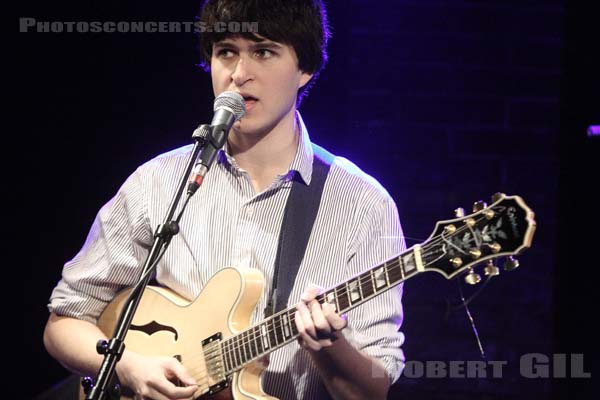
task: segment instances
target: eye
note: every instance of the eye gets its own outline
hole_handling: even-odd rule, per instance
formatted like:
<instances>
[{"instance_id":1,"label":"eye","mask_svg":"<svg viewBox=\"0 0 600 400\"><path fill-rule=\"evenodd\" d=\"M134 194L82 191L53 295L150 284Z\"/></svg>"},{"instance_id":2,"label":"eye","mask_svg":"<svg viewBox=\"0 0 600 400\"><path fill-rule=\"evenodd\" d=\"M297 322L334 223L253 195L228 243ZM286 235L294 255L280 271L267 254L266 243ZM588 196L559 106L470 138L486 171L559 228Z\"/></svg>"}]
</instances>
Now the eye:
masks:
<instances>
[{"instance_id":1,"label":"eye","mask_svg":"<svg viewBox=\"0 0 600 400\"><path fill-rule=\"evenodd\" d=\"M232 49L226 48L221 48L216 51L216 56L219 58L230 58L234 55L234 51Z\"/></svg>"},{"instance_id":2,"label":"eye","mask_svg":"<svg viewBox=\"0 0 600 400\"><path fill-rule=\"evenodd\" d=\"M276 55L276 53L270 49L258 49L256 52L256 53L259 58L266 59L270 58Z\"/></svg>"}]
</instances>

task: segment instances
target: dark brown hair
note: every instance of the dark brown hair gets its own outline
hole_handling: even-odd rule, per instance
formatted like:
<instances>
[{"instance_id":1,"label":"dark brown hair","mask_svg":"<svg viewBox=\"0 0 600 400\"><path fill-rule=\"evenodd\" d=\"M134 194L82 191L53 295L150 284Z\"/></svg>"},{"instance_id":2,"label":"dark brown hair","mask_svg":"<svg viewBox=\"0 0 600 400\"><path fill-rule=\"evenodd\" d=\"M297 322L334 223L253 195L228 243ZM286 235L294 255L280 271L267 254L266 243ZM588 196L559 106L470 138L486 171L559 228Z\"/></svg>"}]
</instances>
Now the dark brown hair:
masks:
<instances>
[{"instance_id":1,"label":"dark brown hair","mask_svg":"<svg viewBox=\"0 0 600 400\"><path fill-rule=\"evenodd\" d=\"M312 79L298 91L297 104L298 106L324 67L327 61L326 47L330 34L326 13L322 0L207 0L202 4L201 15L199 20L202 28L200 32L201 61L200 65L209 72L213 44L229 37L239 36L256 41L260 41L260 36L273 41L289 45L293 47L297 56L299 70L313 75ZM218 26L224 27L231 26L231 22L240 26L250 26L257 29L249 29L249 31L233 32L227 29L212 29Z\"/></svg>"}]
</instances>

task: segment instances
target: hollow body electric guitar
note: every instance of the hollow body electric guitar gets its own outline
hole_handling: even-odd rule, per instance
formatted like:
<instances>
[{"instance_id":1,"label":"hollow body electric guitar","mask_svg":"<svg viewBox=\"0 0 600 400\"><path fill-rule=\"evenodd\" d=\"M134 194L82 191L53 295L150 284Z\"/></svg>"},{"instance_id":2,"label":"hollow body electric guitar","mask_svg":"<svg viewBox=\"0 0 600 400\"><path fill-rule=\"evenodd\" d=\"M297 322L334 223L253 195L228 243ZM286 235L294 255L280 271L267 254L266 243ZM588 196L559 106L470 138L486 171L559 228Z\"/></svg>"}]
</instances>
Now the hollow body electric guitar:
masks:
<instances>
[{"instance_id":1,"label":"hollow body electric guitar","mask_svg":"<svg viewBox=\"0 0 600 400\"><path fill-rule=\"evenodd\" d=\"M261 375L265 367L258 359L297 339L298 335L294 318L296 307L281 311L252 326L251 317L263 291L263 276L259 270L226 267L213 276L193 302L189 302L168 289L150 286L146 288L125 341L126 348L142 354L176 357L187 368L199 385L195 398L207 398L228 387L235 400L274 399L261 389ZM457 218L438 222L433 233L425 242L413 246L395 257L325 291L316 298L320 303L328 302L334 305L338 313L344 313L383 292L422 272L435 271L450 280L464 273L467 283L477 283L481 278L473 269L482 264L486 275L496 275L500 271L494 264L495 259L505 256L504 269L512 269L519 265L513 257L530 247L535 228L534 214L520 197L495 194L491 206L477 201L472 214L457 213ZM105 309L99 319L98 326L108 337L112 334L130 291L126 290L118 295Z\"/></svg>"}]
</instances>

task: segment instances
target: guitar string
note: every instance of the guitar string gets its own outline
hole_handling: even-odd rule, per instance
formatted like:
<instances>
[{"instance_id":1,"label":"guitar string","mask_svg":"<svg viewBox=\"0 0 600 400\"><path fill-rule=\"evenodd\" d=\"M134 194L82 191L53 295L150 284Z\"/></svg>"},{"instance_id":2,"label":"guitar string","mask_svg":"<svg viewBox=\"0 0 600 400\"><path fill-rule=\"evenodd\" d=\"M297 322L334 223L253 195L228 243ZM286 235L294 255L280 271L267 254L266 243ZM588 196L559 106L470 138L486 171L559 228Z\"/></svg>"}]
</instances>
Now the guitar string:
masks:
<instances>
[{"instance_id":1,"label":"guitar string","mask_svg":"<svg viewBox=\"0 0 600 400\"><path fill-rule=\"evenodd\" d=\"M343 284L333 288L317 296L316 300L325 300L326 295L331 293L332 289L334 291L337 297L349 294L348 293L347 284ZM373 280L372 271L378 268L378 266L358 276L356 280L361 287L364 287L365 283L369 283L373 284ZM443 235L439 235L434 239L433 239L422 247L422 255L427 256L432 254L428 252L430 246L444 240ZM379 267L380 268L386 268L394 273L393 269L397 267L401 267L401 263L395 260ZM466 225L459 228L452 234L454 235L470 228ZM248 332L252 329L257 328L256 325L238 333L236 336L240 336ZM245 345L250 341L255 339L253 338L247 341L243 340L239 343L240 347ZM374 288L374 291L370 294L377 294L377 290L381 288ZM221 343L226 344L226 341L230 341L230 337ZM272 330L267 330L267 333L271 333ZM361 294L361 300L365 298ZM288 319L290 316L288 311L288 313ZM277 314L272 317L277 317ZM266 321L262 323L269 323ZM283 326L281 323L279 327ZM443 237L440 239L437 237Z\"/></svg>"},{"instance_id":2,"label":"guitar string","mask_svg":"<svg viewBox=\"0 0 600 400\"><path fill-rule=\"evenodd\" d=\"M206 358L210 364L216 359L223 358L228 364L243 364L252 360L258 357L265 352L262 343L265 334L261 332L259 326L255 326L227 339L221 343L221 349L216 348L206 353ZM275 332L274 337L277 347L298 335L295 329L295 312L298 310L294 307L284 312L278 313L262 324L274 327L271 329L267 327L267 333L270 334ZM280 332L282 328L286 328L281 319L287 312L288 322L287 329L291 329L293 335L288 337L284 332L281 336L282 340L278 340L280 336L275 333ZM373 284L370 272L368 276L359 276L358 281L362 287L368 280ZM338 296L348 294L345 286L339 290ZM393 273L393 268L401 265L389 263L388 268ZM316 298L319 302L324 299L327 292L321 294ZM261 345L262 353L257 347L257 339ZM225 368L227 373L235 368ZM248 346L250 350L250 356L249 358L247 350ZM254 354L254 349L257 349L259 354ZM270 336L266 339L271 343ZM332 290L338 292L337 287ZM274 347L270 343L270 349ZM378 293L374 290L373 294Z\"/></svg>"},{"instance_id":3,"label":"guitar string","mask_svg":"<svg viewBox=\"0 0 600 400\"><path fill-rule=\"evenodd\" d=\"M269 320L265 321L258 325L246 329L227 339L220 343L220 346L215 346L215 349L205 353L205 361L210 362L220 356L225 360L228 355L230 360L235 362L235 364L239 364L238 359L243 364L259 357L262 354L257 345L257 340L262 344L261 339L265 334L258 329L262 324L267 325L266 333L270 334L279 330L286 328L280 320L285 313L282 312L271 317L273 328L269 328ZM432 255L428 251L430 247L447 239L441 234L431 240L422 246L422 256ZM378 268L378 266L358 276L355 280L361 287L368 282L373 283L372 271ZM348 295L347 282L332 289L338 297L344 295ZM401 261L394 261L385 264L379 268L386 268L389 276L389 271L393 272L394 268L401 267ZM294 330L295 315L289 313L298 311L294 308L286 311L289 323L288 329ZM460 233L471 228L467 225L463 225L449 236L455 236ZM325 294L331 293L331 289L315 297L317 301L325 300ZM283 343L289 340L283 332ZM483 220L486 217L481 218L472 218L477 222ZM250 357L248 357L246 348L250 348ZM377 290L374 286L374 291L370 294L377 294ZM403 282L394 280L394 285ZM361 290L360 301L364 300ZM254 349L257 349L258 354L254 355ZM278 336L274 333L276 343ZM262 353L267 353L262 345L263 350ZM239 353L239 357L235 354L236 350ZM336 290L341 286L340 291ZM350 298L349 305L352 305ZM278 342L276 346L281 345ZM293 336L297 336L297 332Z\"/></svg>"},{"instance_id":4,"label":"guitar string","mask_svg":"<svg viewBox=\"0 0 600 400\"><path fill-rule=\"evenodd\" d=\"M221 343L221 348L226 352L225 356L229 355L227 352L243 349L246 355L245 346L249 346L251 350L251 356L253 355L254 349L258 349L256 342L258 340L263 351L258 350L259 354L264 352L265 347L262 344L261 338L265 338L265 333L270 334L274 332L281 332L282 329L289 329L293 332L293 336L298 335L295 326L295 313L297 310L295 307L276 314L261 324L247 329L237 334L233 337L227 339ZM325 300L327 294L331 292L331 290L315 297L317 301ZM333 289L336 293L338 297L346 294L346 289L337 290L337 287ZM275 334L274 337L277 347L281 344L279 336ZM292 336L286 335L284 332L281 336L284 342L288 340ZM280 320L287 314L288 323L286 324ZM259 328L262 324L267 326L266 331ZM218 348L206 354L218 353ZM371 277L363 277L372 281ZM269 348L273 348L273 344L269 344ZM362 286L365 282L360 283ZM361 281L364 278L360 277ZM239 339L232 339L237 337Z\"/></svg>"},{"instance_id":5,"label":"guitar string","mask_svg":"<svg viewBox=\"0 0 600 400\"><path fill-rule=\"evenodd\" d=\"M236 334L236 335L221 342L221 349L217 348L207 353L209 361L217 357L221 354L225 357L229 356L229 360L234 360L237 365L240 358L242 363L247 362L259 356L261 353L265 353L264 346L262 352L258 348L256 341L260 341L264 333L260 333L259 326L254 326ZM358 276L356 281L362 288L366 282L373 284L372 270ZM267 333L271 333L278 330L286 328L282 322L277 320L277 315L280 319L285 314L273 315L273 329L268 328ZM422 255L425 256L432 254L428 253L429 247L444 240L443 235L440 235L433 239L422 247ZM402 265L397 260L386 264L380 268L387 268L389 272L394 272L393 269ZM338 287L333 288L337 296L348 294L347 284L344 284L338 292ZM289 322L288 327L293 330L293 322L295 322L295 316L289 314L293 311L295 313L295 309L286 311ZM452 236L471 228L465 225L455 231ZM325 294L332 292L330 290L316 297L317 301L325 300ZM289 340L284 332L283 337L283 342ZM377 288L370 294L377 294ZM247 349L250 349L250 357L248 357ZM268 321L261 324L269 325ZM254 354L255 348L259 354ZM233 353L237 351L240 357ZM362 293L360 300L364 300ZM275 338L277 342L277 334ZM246 357L246 361L242 360Z\"/></svg>"},{"instance_id":6,"label":"guitar string","mask_svg":"<svg viewBox=\"0 0 600 400\"><path fill-rule=\"evenodd\" d=\"M221 358L225 362L242 365L260 356L260 351L256 342L261 343L262 353L266 353L262 345L261 338L265 334L260 332L260 325L249 328L222 342L212 350L207 352L203 358L201 353L189 361L204 358L205 365L212 366ZM274 333L275 342L278 342L277 330L285 327L280 317L287 314L288 322L288 329L294 330L296 307L271 316L273 329L269 328L269 321L262 322L261 325L267 325L267 340L270 345L270 334ZM355 280L361 288L368 282L374 285L373 279L372 271L378 268L386 268L389 280L390 272L394 272L395 268L402 267L401 254L397 259L389 263L385 262L382 266L376 267L358 276ZM316 301L326 300L326 295L333 291L338 298L349 293L348 282L344 284L337 286L317 296ZM428 251L430 247L444 240L443 233L422 246L422 256L431 255ZM464 224L449 236L454 236L471 227ZM289 338L283 333L283 342L275 344L277 347L297 335L297 331ZM223 373L232 372L235 367L227 369L224 364ZM394 285L386 284L386 286L393 286L402 282L405 278L397 281L393 279ZM374 286L371 295L376 294L378 289ZM360 289L360 301L365 300ZM348 306L352 305L352 299L348 298ZM248 358L247 347L251 352ZM259 354L254 355L254 348ZM239 359L235 352L239 353ZM198 371L198 367L192 369ZM295 314L290 315L291 311Z\"/></svg>"},{"instance_id":7,"label":"guitar string","mask_svg":"<svg viewBox=\"0 0 600 400\"><path fill-rule=\"evenodd\" d=\"M263 346L264 336L258 326L252 329L235 336L238 339L228 340L225 342L221 343L221 348L215 348L214 350L207 352L205 361L213 369L214 363L220 360L224 363L223 372L226 374L233 372L236 368L257 358L263 354L270 352L268 347ZM283 328L291 328L294 335L298 335L295 329L295 314L295 310L288 310L288 315L289 323L286 327L281 321L274 319L271 324L274 328L268 331L279 331ZM283 345L294 337L285 334L281 335L275 335L274 338L277 346ZM280 336L283 340L279 340ZM270 346L271 350L274 347Z\"/></svg>"}]
</instances>

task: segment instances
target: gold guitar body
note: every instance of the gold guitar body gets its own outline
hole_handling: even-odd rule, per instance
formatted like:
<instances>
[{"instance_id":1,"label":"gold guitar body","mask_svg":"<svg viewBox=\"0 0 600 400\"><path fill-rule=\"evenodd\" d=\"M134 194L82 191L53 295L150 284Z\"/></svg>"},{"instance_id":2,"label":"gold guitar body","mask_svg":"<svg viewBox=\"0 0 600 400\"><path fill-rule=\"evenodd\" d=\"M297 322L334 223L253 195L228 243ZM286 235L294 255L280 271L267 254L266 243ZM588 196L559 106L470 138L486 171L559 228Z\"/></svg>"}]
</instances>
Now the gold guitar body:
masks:
<instances>
[{"instance_id":1,"label":"gold guitar body","mask_svg":"<svg viewBox=\"0 0 600 400\"><path fill-rule=\"evenodd\" d=\"M209 393L209 388L217 383L208 374L203 350L202 341L220 332L224 339L237 333L250 325L253 312L263 292L264 280L261 272L255 269L227 267L215 274L205 286L199 296L191 303L168 289L150 286L146 288L132 322L133 328L129 330L125 340L126 349L146 355L177 357L197 381L199 388L194 397L213 398ZM234 374L230 387L234 400L278 400L263 391L261 385L261 375L266 366L259 362L254 362ZM126 290L118 295L105 309L99 318L98 327L111 338L121 310L130 292ZM215 398L227 398L228 389L217 394Z\"/></svg>"}]
</instances>

